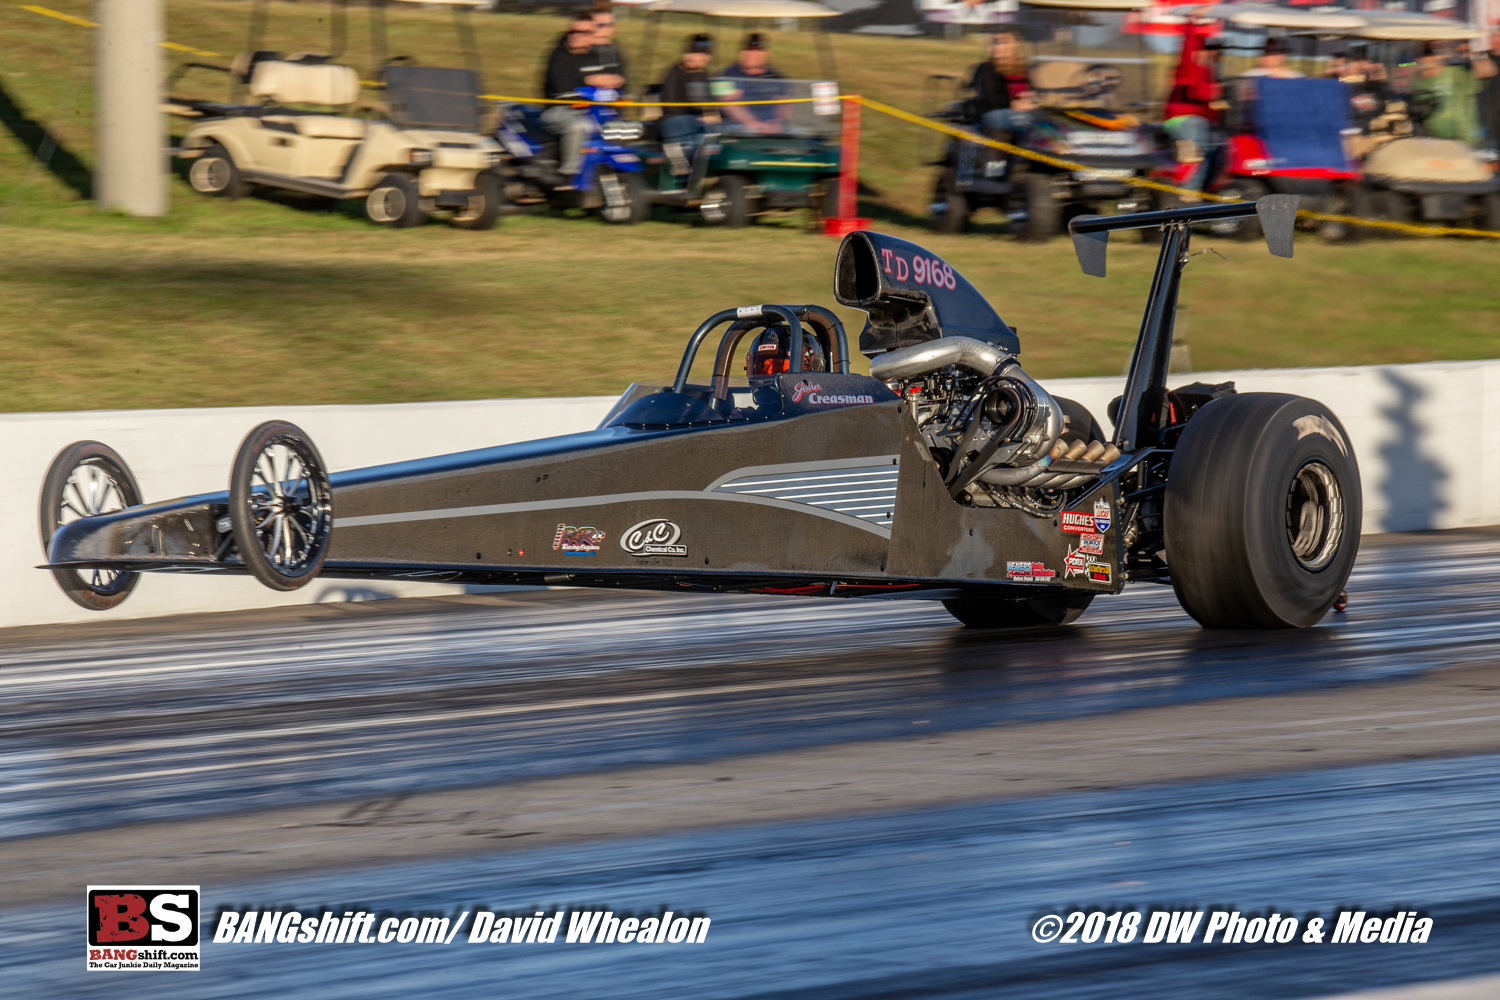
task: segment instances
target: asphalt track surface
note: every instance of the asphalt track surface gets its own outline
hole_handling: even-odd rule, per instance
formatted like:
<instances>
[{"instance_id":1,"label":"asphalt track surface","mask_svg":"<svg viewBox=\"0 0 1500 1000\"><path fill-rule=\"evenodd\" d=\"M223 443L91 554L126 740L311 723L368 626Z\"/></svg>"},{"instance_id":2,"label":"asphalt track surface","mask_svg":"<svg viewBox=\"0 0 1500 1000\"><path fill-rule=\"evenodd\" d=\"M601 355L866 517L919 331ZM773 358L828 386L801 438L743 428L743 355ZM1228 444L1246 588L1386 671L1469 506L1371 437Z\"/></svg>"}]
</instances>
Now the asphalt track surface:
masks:
<instances>
[{"instance_id":1,"label":"asphalt track surface","mask_svg":"<svg viewBox=\"0 0 1500 1000\"><path fill-rule=\"evenodd\" d=\"M18 630L0 636L0 825L12 855L130 823L184 824L323 803L535 781L590 780L657 767L896 746L914 735L955 742L1044 724L1083 740L1113 718L1370 692L1442 668L1500 663L1500 531L1479 530L1368 539L1350 585L1351 609L1306 632L1205 633L1179 611L1169 589L1140 587L1096 604L1076 627L1005 635L959 630L938 604L551 591ZM277 877L275 864L204 883L208 902L448 911L477 901L501 909L597 902L615 909L705 910L716 919L711 944L689 952L381 948L347 956L325 948L212 947L192 994L397 995L504 982L507 996L569 990L619 997L684 990L695 996L1151 996L1300 997L1500 971L1500 761L1480 739L1394 749L1373 764L1183 782L1099 780L1100 790L868 811L745 825L731 812L691 829L520 849L514 843L443 857ZM1355 903L1376 910L1419 907L1439 921L1432 944L1418 948L1076 949L1034 944L1026 931L1034 916L1076 905L1220 905L1301 913ZM74 923L82 882L62 880L25 910L0 909L0 968L23 995L145 994L153 977L82 977ZM1473 726L1498 727L1487 680L1473 685ZM122 845L151 840L151 825L117 831Z\"/></svg>"}]
</instances>

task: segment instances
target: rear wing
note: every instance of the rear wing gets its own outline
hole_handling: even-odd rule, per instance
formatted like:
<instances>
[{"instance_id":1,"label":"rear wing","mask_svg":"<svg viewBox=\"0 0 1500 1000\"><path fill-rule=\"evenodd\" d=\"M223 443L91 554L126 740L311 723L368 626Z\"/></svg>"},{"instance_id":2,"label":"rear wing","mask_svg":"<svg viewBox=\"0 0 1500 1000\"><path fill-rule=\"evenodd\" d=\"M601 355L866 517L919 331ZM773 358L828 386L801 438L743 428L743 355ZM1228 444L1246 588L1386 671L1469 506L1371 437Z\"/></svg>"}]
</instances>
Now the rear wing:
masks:
<instances>
[{"instance_id":1,"label":"rear wing","mask_svg":"<svg viewBox=\"0 0 1500 1000\"><path fill-rule=\"evenodd\" d=\"M1292 195L1267 195L1256 201L1197 205L1176 209L1116 216L1086 216L1072 219L1069 228L1080 265L1086 274L1105 277L1108 235L1115 230L1161 228L1161 248L1115 426L1113 442L1123 454L1161 446L1172 418L1166 385L1182 270L1188 262L1192 224L1218 220L1258 216L1270 253L1287 258L1293 255L1293 231L1299 197Z\"/></svg>"},{"instance_id":2,"label":"rear wing","mask_svg":"<svg viewBox=\"0 0 1500 1000\"><path fill-rule=\"evenodd\" d=\"M1081 216L1072 220L1069 229L1079 262L1086 275L1105 277L1108 237L1111 231L1150 228L1183 228L1193 224L1218 220L1258 216L1270 253L1287 258L1293 257L1293 231L1299 195L1267 195L1254 202L1237 202L1199 205L1191 207L1118 216ZM1163 253L1168 241L1163 240Z\"/></svg>"}]
</instances>

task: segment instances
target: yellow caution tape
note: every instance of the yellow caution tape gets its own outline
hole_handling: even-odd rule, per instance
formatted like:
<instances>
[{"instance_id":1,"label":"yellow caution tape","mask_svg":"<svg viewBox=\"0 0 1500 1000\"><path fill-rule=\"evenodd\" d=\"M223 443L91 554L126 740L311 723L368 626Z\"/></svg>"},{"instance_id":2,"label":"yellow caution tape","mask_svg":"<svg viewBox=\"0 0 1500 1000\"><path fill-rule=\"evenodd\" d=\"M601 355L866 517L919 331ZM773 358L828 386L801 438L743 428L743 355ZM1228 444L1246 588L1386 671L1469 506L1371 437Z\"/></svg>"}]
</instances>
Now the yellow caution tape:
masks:
<instances>
[{"instance_id":1,"label":"yellow caution tape","mask_svg":"<svg viewBox=\"0 0 1500 1000\"><path fill-rule=\"evenodd\" d=\"M880 113L970 142L1065 170L1085 170L1087 166L1000 141L858 95L840 95L836 98L789 98L750 101L650 102L622 100L606 102L493 95L479 95L481 99L524 103L581 106L597 104L615 107L701 107L790 104L830 100L851 100ZM1309 219L1428 235L1454 235L1500 239L1500 232L1462 228L1429 226L1299 210L1298 215ZM1126 181L1132 186L1176 194L1187 198L1223 202L1234 202L1243 200L1183 188L1133 176ZM21 9L84 27L99 27L96 22L28 3ZM221 54L171 42L161 42L162 47L197 55L222 58ZM368 86L380 86L372 81L361 81Z\"/></svg>"},{"instance_id":2,"label":"yellow caution tape","mask_svg":"<svg viewBox=\"0 0 1500 1000\"><path fill-rule=\"evenodd\" d=\"M1074 170L1091 169L1086 166L996 140L866 98L857 98L863 105L884 114L977 144L994 148L1063 169ZM1456 235L1500 239L1500 232L1451 227L1429 226L1299 210L1298 216L1318 221L1329 221L1365 227L1386 229L1425 235ZM1126 181L1133 186L1217 202L1234 202L1243 200L1177 187L1143 178L1133 178Z\"/></svg>"},{"instance_id":3,"label":"yellow caution tape","mask_svg":"<svg viewBox=\"0 0 1500 1000\"><path fill-rule=\"evenodd\" d=\"M36 5L22 5L22 9L84 27L98 27L97 23L78 17L52 10L48 8Z\"/></svg>"}]
</instances>

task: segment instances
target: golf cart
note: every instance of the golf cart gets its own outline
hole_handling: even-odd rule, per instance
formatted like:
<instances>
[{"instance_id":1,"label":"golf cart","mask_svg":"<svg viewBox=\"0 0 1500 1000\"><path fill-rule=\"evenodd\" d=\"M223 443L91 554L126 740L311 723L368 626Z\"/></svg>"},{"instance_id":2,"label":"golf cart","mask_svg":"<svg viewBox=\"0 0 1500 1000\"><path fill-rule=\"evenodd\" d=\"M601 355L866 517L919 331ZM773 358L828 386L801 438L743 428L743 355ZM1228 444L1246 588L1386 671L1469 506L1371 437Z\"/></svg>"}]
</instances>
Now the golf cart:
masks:
<instances>
[{"instance_id":1,"label":"golf cart","mask_svg":"<svg viewBox=\"0 0 1500 1000\"><path fill-rule=\"evenodd\" d=\"M1353 186L1360 178L1359 166L1346 151L1345 137L1351 128L1350 96L1345 85L1335 79L1244 77L1225 82L1227 143L1210 168L1207 192L1252 202L1269 193L1299 194L1305 207L1331 214L1348 214L1353 202ZM1355 29L1363 24L1358 15L1345 12L1318 12L1229 3L1204 6L1167 8L1166 14L1217 22L1238 30L1272 28L1322 35ZM1206 227L1218 237L1255 240L1260 236L1259 219L1252 217L1214 221ZM1153 179L1184 187L1201 160L1183 159L1157 169ZM1317 228L1324 239L1337 240L1350 235L1344 223L1324 221ZM1176 196L1164 195L1162 204L1176 204Z\"/></svg>"},{"instance_id":2,"label":"golf cart","mask_svg":"<svg viewBox=\"0 0 1500 1000\"><path fill-rule=\"evenodd\" d=\"M334 3L334 54L300 53L284 57L263 47L266 0L257 0L249 47L228 69L237 89L242 87L253 103L172 102L199 116L182 140L179 156L191 162L186 173L191 187L206 195L238 198L261 186L339 199L363 198L365 215L377 224L402 228L420 224L429 212L448 211L459 228L488 229L495 224L502 201L500 179L493 169L500 147L481 133L478 69L418 66L376 55L390 111L386 121L339 114L358 100L362 81L354 68L331 61L342 48L342 2ZM416 0L453 7L469 54L474 50L463 13L480 0ZM370 7L372 39L384 39L383 2L374 0Z\"/></svg>"},{"instance_id":3,"label":"golf cart","mask_svg":"<svg viewBox=\"0 0 1500 1000\"><path fill-rule=\"evenodd\" d=\"M775 212L810 209L822 217L835 214L840 164L841 105L833 57L825 31L815 30L823 80L756 77L711 79L706 118L716 118L694 151L680 143L659 141L659 116L647 109L648 136L653 140L644 153L647 186L653 202L685 210L697 210L706 224L735 228ZM713 19L800 19L834 17L840 12L807 0L659 0L646 8L652 13L637 66L649 68L661 20L667 14L691 14ZM799 103L743 105L730 102L795 100Z\"/></svg>"},{"instance_id":4,"label":"golf cart","mask_svg":"<svg viewBox=\"0 0 1500 1000\"><path fill-rule=\"evenodd\" d=\"M1357 138L1357 154L1363 157L1363 181L1354 194L1354 215L1396 222L1421 221L1500 231L1500 175L1464 141L1418 135L1425 110L1406 100L1387 99ZM1462 22L1412 12L1359 12L1366 25L1351 32L1353 37L1394 48L1401 43L1474 39L1481 35ZM1382 230L1382 235L1395 236L1395 231Z\"/></svg>"},{"instance_id":5,"label":"golf cart","mask_svg":"<svg viewBox=\"0 0 1500 1000\"><path fill-rule=\"evenodd\" d=\"M1149 59L1074 52L1032 55L1028 72L1033 96L1038 106L1031 126L1014 142L1022 147L1078 164L1077 168L1061 168L960 139L949 140L935 165L940 167L930 208L932 228L947 232L964 232L974 210L994 207L1008 218L1014 233L1024 239L1045 240L1057 234L1067 219L1084 214L1114 215L1152 208L1149 193L1129 183L1161 163L1153 133L1134 113L1148 108L1144 99ZM1041 17L1057 8L1064 12L1127 11L1141 8L1140 0L1030 0L1027 6L1048 9L1031 12L1036 18L1031 27L1048 27ZM960 100L934 115L980 130Z\"/></svg>"}]
</instances>

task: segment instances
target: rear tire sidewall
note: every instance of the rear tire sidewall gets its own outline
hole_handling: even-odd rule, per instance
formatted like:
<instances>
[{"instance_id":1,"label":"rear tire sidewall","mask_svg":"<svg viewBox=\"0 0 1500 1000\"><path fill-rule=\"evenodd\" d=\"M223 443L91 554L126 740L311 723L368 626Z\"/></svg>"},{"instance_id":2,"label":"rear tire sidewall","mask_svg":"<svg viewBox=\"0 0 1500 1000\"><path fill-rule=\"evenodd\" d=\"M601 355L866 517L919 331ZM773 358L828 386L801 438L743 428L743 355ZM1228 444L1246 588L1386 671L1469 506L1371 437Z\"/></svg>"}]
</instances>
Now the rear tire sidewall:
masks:
<instances>
[{"instance_id":1,"label":"rear tire sidewall","mask_svg":"<svg viewBox=\"0 0 1500 1000\"><path fill-rule=\"evenodd\" d=\"M1315 400L1282 394L1254 393L1223 397L1204 406L1191 418L1177 445L1167 486L1164 515L1164 540L1173 586L1184 609L1207 628L1307 628L1319 622L1344 588L1358 552L1362 512L1358 466L1347 433L1332 412ZM1337 546L1327 564L1313 571L1303 566L1293 553L1287 527L1289 492L1296 474L1310 462L1321 462L1335 477L1341 494L1342 516Z\"/></svg>"},{"instance_id":2,"label":"rear tire sidewall","mask_svg":"<svg viewBox=\"0 0 1500 1000\"><path fill-rule=\"evenodd\" d=\"M634 225L649 219L652 205L641 178L637 173L616 171L610 168L601 168L597 182L600 186L599 193L603 206L600 210L600 217L607 223L617 225ZM626 200L623 206L610 206L603 185L605 175L613 176L621 186Z\"/></svg>"},{"instance_id":3,"label":"rear tire sidewall","mask_svg":"<svg viewBox=\"0 0 1500 1000\"><path fill-rule=\"evenodd\" d=\"M244 439L235 457L230 479L229 504L232 534L240 557L247 570L269 589L289 592L302 587L317 577L331 547L332 514L332 493L322 457L309 437L295 425L284 421L270 421L257 426ZM300 572L294 575L284 573L273 564L262 547L253 527L253 514L250 500L254 468L263 450L278 442L293 445L303 456L309 478L316 476L330 501L327 523L316 554Z\"/></svg>"},{"instance_id":4,"label":"rear tire sidewall","mask_svg":"<svg viewBox=\"0 0 1500 1000\"><path fill-rule=\"evenodd\" d=\"M50 558L50 541L61 524L61 509L64 489L73 471L85 464L97 465L104 469L120 490L125 508L142 503L139 487L128 466L114 450L98 441L80 441L67 446L53 459L44 478L39 500L39 528L44 555ZM59 569L51 571L60 588L76 604L88 610L103 611L117 606L127 599L139 581L139 573L121 573L113 586L104 591L94 589L80 576L88 570Z\"/></svg>"},{"instance_id":5,"label":"rear tire sidewall","mask_svg":"<svg viewBox=\"0 0 1500 1000\"><path fill-rule=\"evenodd\" d=\"M715 185L722 208L722 219L711 224L721 225L727 228L736 229L745 227L750 222L750 208L747 182L740 175L726 174L718 177Z\"/></svg>"},{"instance_id":6,"label":"rear tire sidewall","mask_svg":"<svg viewBox=\"0 0 1500 1000\"><path fill-rule=\"evenodd\" d=\"M402 173L391 173L381 178L365 199L365 212L368 219L375 224L393 228L409 228L420 225L425 219L425 213L421 210L419 187L414 177Z\"/></svg>"}]
</instances>

